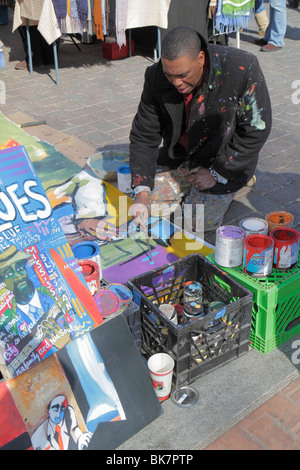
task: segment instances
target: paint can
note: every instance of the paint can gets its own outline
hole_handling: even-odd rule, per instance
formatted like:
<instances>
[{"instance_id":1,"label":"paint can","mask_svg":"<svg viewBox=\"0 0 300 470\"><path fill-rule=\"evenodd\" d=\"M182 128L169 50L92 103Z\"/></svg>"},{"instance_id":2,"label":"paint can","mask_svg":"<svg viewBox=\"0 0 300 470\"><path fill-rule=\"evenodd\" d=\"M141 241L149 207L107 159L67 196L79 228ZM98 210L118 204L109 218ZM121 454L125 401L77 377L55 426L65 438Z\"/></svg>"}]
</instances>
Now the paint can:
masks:
<instances>
[{"instance_id":1,"label":"paint can","mask_svg":"<svg viewBox=\"0 0 300 470\"><path fill-rule=\"evenodd\" d=\"M95 302L103 318L111 317L113 315L117 313L120 308L120 304L121 304L120 300L117 294L106 289L103 289L96 293L94 297Z\"/></svg>"},{"instance_id":2,"label":"paint can","mask_svg":"<svg viewBox=\"0 0 300 470\"><path fill-rule=\"evenodd\" d=\"M116 283L112 283L108 285L107 284L106 289L115 293L120 299L121 304L124 305L128 305L131 301L133 297L131 290L126 286L124 284Z\"/></svg>"},{"instance_id":3,"label":"paint can","mask_svg":"<svg viewBox=\"0 0 300 470\"><path fill-rule=\"evenodd\" d=\"M173 324L178 325L176 310L174 306L175 305L167 304L161 304L159 307L159 309Z\"/></svg>"},{"instance_id":4,"label":"paint can","mask_svg":"<svg viewBox=\"0 0 300 470\"><path fill-rule=\"evenodd\" d=\"M270 233L270 237L274 240L274 267L277 269L287 269L291 268L298 263L300 233L296 230L289 227L274 228Z\"/></svg>"},{"instance_id":5,"label":"paint can","mask_svg":"<svg viewBox=\"0 0 300 470\"><path fill-rule=\"evenodd\" d=\"M201 283L196 281L189 281L185 283L183 290L183 298L184 314L186 318L190 319L194 319L199 317L203 315L202 295L203 289Z\"/></svg>"},{"instance_id":6,"label":"paint can","mask_svg":"<svg viewBox=\"0 0 300 470\"><path fill-rule=\"evenodd\" d=\"M128 165L123 165L117 168L117 179L118 187L119 191L120 191L126 194L126 193L130 193L132 192L131 183L131 175L130 166Z\"/></svg>"},{"instance_id":7,"label":"paint can","mask_svg":"<svg viewBox=\"0 0 300 470\"><path fill-rule=\"evenodd\" d=\"M97 263L99 268L99 279L101 282L102 278L102 269L101 264L100 249L97 243L96 243L92 241L83 241L85 242L80 242L75 244L71 247L74 255L77 260L86 260L88 259L93 261Z\"/></svg>"},{"instance_id":8,"label":"paint can","mask_svg":"<svg viewBox=\"0 0 300 470\"><path fill-rule=\"evenodd\" d=\"M92 295L94 296L100 288L99 269L99 267L97 263L93 261L89 260L84 260L77 262L80 267L88 287Z\"/></svg>"},{"instance_id":9,"label":"paint can","mask_svg":"<svg viewBox=\"0 0 300 470\"><path fill-rule=\"evenodd\" d=\"M243 261L243 253L245 234L244 230L240 227L231 225L219 227L216 232L215 258L215 262L221 266L226 267L236 267L241 265Z\"/></svg>"},{"instance_id":10,"label":"paint can","mask_svg":"<svg viewBox=\"0 0 300 470\"><path fill-rule=\"evenodd\" d=\"M267 235L257 234L252 234L245 238L244 254L243 265L244 272L254 277L265 277L269 275L272 271L273 267L273 263L274 243L273 239Z\"/></svg>"},{"instance_id":11,"label":"paint can","mask_svg":"<svg viewBox=\"0 0 300 470\"><path fill-rule=\"evenodd\" d=\"M269 231L270 233L273 229L286 226L284 227L293 227L294 217L292 214L285 211L275 211L268 214L267 214L265 218L268 223Z\"/></svg>"},{"instance_id":12,"label":"paint can","mask_svg":"<svg viewBox=\"0 0 300 470\"><path fill-rule=\"evenodd\" d=\"M239 225L244 231L246 236L253 234L261 234L268 235L268 222L262 218L250 217L251 218L246 218L241 221Z\"/></svg>"}]
</instances>

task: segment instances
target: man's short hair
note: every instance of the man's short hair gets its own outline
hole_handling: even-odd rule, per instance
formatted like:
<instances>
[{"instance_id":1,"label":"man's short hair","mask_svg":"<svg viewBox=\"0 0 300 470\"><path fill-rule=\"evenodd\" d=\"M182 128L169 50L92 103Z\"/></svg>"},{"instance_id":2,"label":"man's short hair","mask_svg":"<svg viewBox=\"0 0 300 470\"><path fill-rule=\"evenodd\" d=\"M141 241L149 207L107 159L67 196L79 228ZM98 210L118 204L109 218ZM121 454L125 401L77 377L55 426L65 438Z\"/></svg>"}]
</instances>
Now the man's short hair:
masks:
<instances>
[{"instance_id":1,"label":"man's short hair","mask_svg":"<svg viewBox=\"0 0 300 470\"><path fill-rule=\"evenodd\" d=\"M196 59L198 55L201 50L201 40L199 36L196 31L188 27L182 26L178 26L169 31L163 40L161 53L162 57L170 61L175 60L183 56L188 56L193 59Z\"/></svg>"}]
</instances>

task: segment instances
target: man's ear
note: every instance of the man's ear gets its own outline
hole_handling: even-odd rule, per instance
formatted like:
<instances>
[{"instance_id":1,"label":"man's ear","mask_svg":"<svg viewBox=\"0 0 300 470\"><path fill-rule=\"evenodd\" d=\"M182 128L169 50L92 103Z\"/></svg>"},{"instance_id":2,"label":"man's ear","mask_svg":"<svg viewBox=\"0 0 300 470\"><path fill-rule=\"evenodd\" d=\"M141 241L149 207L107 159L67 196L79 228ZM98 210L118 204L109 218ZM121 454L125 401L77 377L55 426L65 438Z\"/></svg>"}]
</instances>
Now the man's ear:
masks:
<instances>
[{"instance_id":1,"label":"man's ear","mask_svg":"<svg viewBox=\"0 0 300 470\"><path fill-rule=\"evenodd\" d=\"M205 62L205 55L204 51L201 50L198 55L198 61L201 67L203 67Z\"/></svg>"}]
</instances>

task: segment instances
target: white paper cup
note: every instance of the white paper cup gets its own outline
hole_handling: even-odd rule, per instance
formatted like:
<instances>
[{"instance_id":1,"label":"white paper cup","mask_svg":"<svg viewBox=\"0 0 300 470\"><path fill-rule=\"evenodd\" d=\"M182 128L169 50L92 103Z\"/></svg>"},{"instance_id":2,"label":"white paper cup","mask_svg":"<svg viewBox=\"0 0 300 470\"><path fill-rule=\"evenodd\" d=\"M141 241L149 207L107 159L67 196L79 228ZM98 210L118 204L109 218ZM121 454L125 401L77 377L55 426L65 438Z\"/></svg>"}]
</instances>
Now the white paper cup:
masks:
<instances>
[{"instance_id":1,"label":"white paper cup","mask_svg":"<svg viewBox=\"0 0 300 470\"><path fill-rule=\"evenodd\" d=\"M151 356L148 361L148 366L150 373L151 380L157 396L160 401L166 400L169 396L171 391L172 379L173 371L175 363L172 357L165 353L158 353Z\"/></svg>"}]
</instances>

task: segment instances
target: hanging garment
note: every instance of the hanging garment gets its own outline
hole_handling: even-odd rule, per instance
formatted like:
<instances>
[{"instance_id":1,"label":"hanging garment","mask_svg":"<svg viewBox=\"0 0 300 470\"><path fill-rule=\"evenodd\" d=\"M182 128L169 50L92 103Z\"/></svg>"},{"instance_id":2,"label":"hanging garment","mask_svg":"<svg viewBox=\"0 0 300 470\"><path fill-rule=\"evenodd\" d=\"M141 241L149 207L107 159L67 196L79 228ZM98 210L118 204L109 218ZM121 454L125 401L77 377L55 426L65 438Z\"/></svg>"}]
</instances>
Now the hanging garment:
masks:
<instances>
[{"instance_id":1,"label":"hanging garment","mask_svg":"<svg viewBox=\"0 0 300 470\"><path fill-rule=\"evenodd\" d=\"M107 31L106 16L106 0L101 0L102 13L103 29L103 34L104 36L107 35Z\"/></svg>"},{"instance_id":2,"label":"hanging garment","mask_svg":"<svg viewBox=\"0 0 300 470\"><path fill-rule=\"evenodd\" d=\"M250 15L254 10L255 0L218 0L215 25L217 30L221 33L230 33L248 27Z\"/></svg>"},{"instance_id":3,"label":"hanging garment","mask_svg":"<svg viewBox=\"0 0 300 470\"><path fill-rule=\"evenodd\" d=\"M87 24L86 25L88 14L88 7L87 0L70 0L70 16L74 25L75 30L86 30Z\"/></svg>"},{"instance_id":4,"label":"hanging garment","mask_svg":"<svg viewBox=\"0 0 300 470\"><path fill-rule=\"evenodd\" d=\"M104 39L103 28L103 24L102 7L101 0L94 0L94 29L97 39L105 40Z\"/></svg>"},{"instance_id":5,"label":"hanging garment","mask_svg":"<svg viewBox=\"0 0 300 470\"><path fill-rule=\"evenodd\" d=\"M62 24L64 20L67 15L67 0L52 0L52 1L55 11L58 23L60 28L62 27Z\"/></svg>"},{"instance_id":6,"label":"hanging garment","mask_svg":"<svg viewBox=\"0 0 300 470\"><path fill-rule=\"evenodd\" d=\"M87 0L76 0L77 13L79 21L83 30L86 30L86 24L88 16L88 4Z\"/></svg>"},{"instance_id":7,"label":"hanging garment","mask_svg":"<svg viewBox=\"0 0 300 470\"><path fill-rule=\"evenodd\" d=\"M120 48L124 45L126 45L126 38L127 18L128 4L128 0L116 0L116 32L117 42Z\"/></svg>"},{"instance_id":8,"label":"hanging garment","mask_svg":"<svg viewBox=\"0 0 300 470\"><path fill-rule=\"evenodd\" d=\"M171 0L128 0L127 22L126 27L127 29L139 27L154 26L160 27L164 29L168 29L168 14Z\"/></svg>"}]
</instances>

